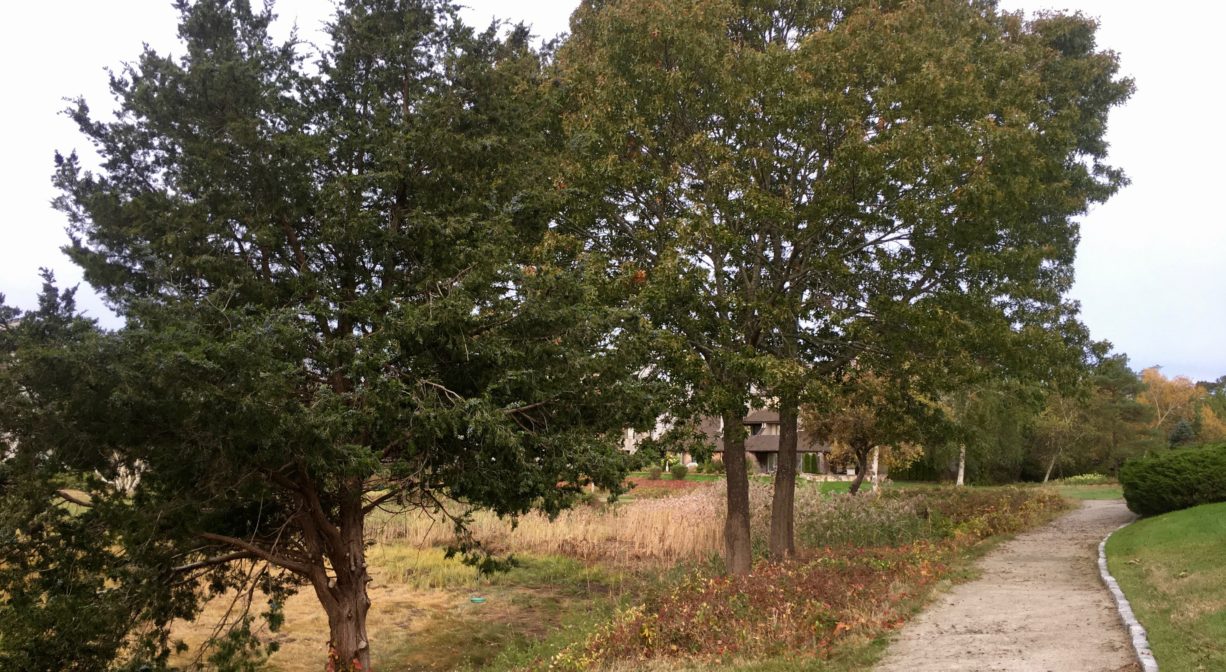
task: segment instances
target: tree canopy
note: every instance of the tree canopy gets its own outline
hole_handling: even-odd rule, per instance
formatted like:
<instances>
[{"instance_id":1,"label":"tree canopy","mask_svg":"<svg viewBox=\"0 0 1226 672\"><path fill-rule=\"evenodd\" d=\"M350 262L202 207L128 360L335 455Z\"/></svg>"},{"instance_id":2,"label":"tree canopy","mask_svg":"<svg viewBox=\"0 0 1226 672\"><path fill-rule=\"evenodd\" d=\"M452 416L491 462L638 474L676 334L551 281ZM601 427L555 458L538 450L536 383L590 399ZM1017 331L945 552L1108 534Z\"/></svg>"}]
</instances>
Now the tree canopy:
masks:
<instances>
[{"instance_id":1,"label":"tree canopy","mask_svg":"<svg viewBox=\"0 0 1226 672\"><path fill-rule=\"evenodd\" d=\"M110 81L120 111L113 122L96 118L83 100L69 111L102 160L98 171L87 170L75 153L56 157L57 206L69 220L70 255L127 324L115 333L99 332L50 286L43 309L6 322L0 434L6 437L3 594L34 596L0 606L0 620L60 621L57 600L41 602L27 569L42 562L38 581L64 580L65 600L97 605L96 632L53 628L55 648L5 631L1 655L39 668L37 654L98 669L115 657L154 667L167 664L169 620L195 616L201 595L250 584L276 596L301 583L311 588L329 617L332 667L369 666L364 517L378 508L424 508L462 526L469 506L508 515L564 509L588 481L617 491L627 464L616 447L620 429L654 419L636 317L614 306L633 284L607 274L604 259L550 226L560 206L552 170L560 150L546 55L531 46L526 28L474 30L462 24L448 1L346 0L328 29L332 44L310 65L296 42L276 43L267 34L273 14L241 0L179 2L181 56L146 51ZM115 486L116 473L139 475L129 490ZM85 536L90 540L72 553L59 553ZM57 495L77 503L46 508Z\"/></svg>"},{"instance_id":2,"label":"tree canopy","mask_svg":"<svg viewBox=\"0 0 1226 672\"><path fill-rule=\"evenodd\" d=\"M558 53L567 99L563 120L571 147L568 186L584 206L570 209L567 222L618 263L648 272L639 304L655 325L678 334L677 376L685 379L693 407L723 416L729 485L728 560L733 571L748 570L748 527L738 420L755 398L789 412L808 386L838 388L846 372L857 369L936 386L985 366L1041 367L1066 354L1074 308L1062 298L1070 285L1077 234L1076 216L1119 189L1124 175L1106 163L1106 113L1131 93L1131 81L1117 78L1118 58L1095 47L1095 22L1080 16L1046 14L1030 19L997 10L995 2L779 2L595 0L582 3L573 18L574 33Z\"/></svg>"},{"instance_id":3,"label":"tree canopy","mask_svg":"<svg viewBox=\"0 0 1226 672\"><path fill-rule=\"evenodd\" d=\"M1123 173L1106 163L1106 113L1132 92L1113 53L1097 49L1094 22L1081 16L1007 14L989 0L879 1L584 0L559 51L534 48L524 27L467 28L449 0L342 0L315 63L295 40L277 44L267 33L274 14L242 0L180 0L180 56L146 51L110 80L119 115L102 120L81 100L69 112L102 161L92 172L76 154L56 155L57 206L69 221L70 254L127 324L109 333L77 315L71 296L49 282L37 312L2 311L0 510L0 592L23 598L0 606L0 625L27 618L0 642L0 656L25 662L77 651L84 670L107 663L165 666L170 620L193 617L207 594L250 585L275 596L308 585L329 617L332 668L369 667L364 518L381 507L425 508L462 527L469 506L514 516L535 508L556 514L590 481L617 491L627 462L615 448L621 427L652 425L664 401L679 420L721 416L728 478L727 568L745 573L751 560L743 417L751 405L777 406L784 426L770 550L790 551L796 428L800 407L846 408L848 443L908 439L931 399L992 372L1023 378L1054 377L1086 340L1068 301L1079 214L1123 185ZM73 601L99 605L90 626L61 627ZM223 657L251 649L241 617ZM34 633L45 626L55 645L39 648Z\"/></svg>"}]
</instances>

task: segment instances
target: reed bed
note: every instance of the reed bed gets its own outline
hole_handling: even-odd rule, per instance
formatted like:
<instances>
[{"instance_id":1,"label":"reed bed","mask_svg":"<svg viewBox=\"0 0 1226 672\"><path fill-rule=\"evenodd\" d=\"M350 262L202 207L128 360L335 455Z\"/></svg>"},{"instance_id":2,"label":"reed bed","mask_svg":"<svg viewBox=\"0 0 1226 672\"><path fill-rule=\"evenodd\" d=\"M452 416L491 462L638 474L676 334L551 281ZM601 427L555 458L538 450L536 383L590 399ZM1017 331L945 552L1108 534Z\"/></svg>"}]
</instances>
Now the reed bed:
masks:
<instances>
[{"instance_id":1,"label":"reed bed","mask_svg":"<svg viewBox=\"0 0 1226 672\"><path fill-rule=\"evenodd\" d=\"M469 525L472 536L493 552L527 553L537 555L564 555L585 561L630 565L649 563L667 565L686 560L701 560L724 552L725 484L718 482L667 497L643 499L606 505L583 506L561 513L554 521L541 514L528 514L515 521L486 512L475 512ZM450 523L422 512L410 512L371 521L371 540L382 545L404 544L422 549L451 545L457 541ZM754 538L764 539L769 526L771 487L769 483L750 483L751 515ZM831 503L814 488L800 488L795 496L798 519L810 517Z\"/></svg>"},{"instance_id":2,"label":"reed bed","mask_svg":"<svg viewBox=\"0 0 1226 672\"><path fill-rule=\"evenodd\" d=\"M608 505L582 506L564 512L552 521L546 516L534 513L519 517L516 521L486 512L475 512L469 525L473 537L494 552L528 553L538 555L563 555L590 562L596 561L615 564L668 563L720 553L723 545L724 494L722 486L710 486L666 498L646 499ZM422 512L409 512L372 521L370 537L381 545L405 544L422 549L449 545L456 542L454 530L448 522Z\"/></svg>"}]
</instances>

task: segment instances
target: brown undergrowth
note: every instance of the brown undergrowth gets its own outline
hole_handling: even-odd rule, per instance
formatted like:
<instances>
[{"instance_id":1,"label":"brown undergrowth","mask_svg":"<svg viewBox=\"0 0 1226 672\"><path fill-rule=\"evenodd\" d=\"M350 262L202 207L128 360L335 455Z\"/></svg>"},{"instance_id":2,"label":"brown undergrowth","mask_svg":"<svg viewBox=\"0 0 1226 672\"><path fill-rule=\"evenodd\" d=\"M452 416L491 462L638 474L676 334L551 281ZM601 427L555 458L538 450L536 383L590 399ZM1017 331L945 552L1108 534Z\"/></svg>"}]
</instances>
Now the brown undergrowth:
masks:
<instances>
[{"instance_id":1,"label":"brown undergrowth","mask_svg":"<svg viewBox=\"0 0 1226 672\"><path fill-rule=\"evenodd\" d=\"M751 574L737 577L721 576L699 569L639 604L624 610L586 637L523 669L583 670L599 668L615 661L647 661L664 658L712 664L733 659L755 659L802 653L819 658L827 657L846 640L868 641L900 625L911 610L912 598L949 574L951 566L974 545L990 537L1020 531L1045 520L1067 505L1058 495L1045 490L1006 488L969 490L931 490L893 493L877 499L836 496L809 514L826 522L808 527L808 542L833 541L805 549L793 562L759 562ZM880 529L863 528L862 539L853 532L860 525L889 528L884 536Z\"/></svg>"},{"instance_id":2,"label":"brown undergrowth","mask_svg":"<svg viewBox=\"0 0 1226 672\"><path fill-rule=\"evenodd\" d=\"M1029 488L887 490L882 496L823 495L816 487L797 491L798 560L786 563L758 562L752 575L723 577L717 558L722 547L723 489L719 483L678 491L670 497L581 507L552 520L526 515L517 524L482 513L472 519L475 535L493 549L517 555L523 563L509 573L482 577L473 568L443 558L442 547L453 541L451 529L420 514L404 514L375 521L368 556L374 575L370 628L375 670L571 670L715 665L722 661L771 659L783 653L820 659L897 627L923 595L980 541L1033 525L1064 505L1052 491ZM328 629L309 590L283 604L285 624L279 633L260 633L281 647L268 661L268 669L289 672L320 669ZM751 494L755 546L761 554L769 520L770 484L754 483ZM187 623L176 631L196 649L208 628ZM479 605L467 599L477 593L488 599Z\"/></svg>"}]
</instances>

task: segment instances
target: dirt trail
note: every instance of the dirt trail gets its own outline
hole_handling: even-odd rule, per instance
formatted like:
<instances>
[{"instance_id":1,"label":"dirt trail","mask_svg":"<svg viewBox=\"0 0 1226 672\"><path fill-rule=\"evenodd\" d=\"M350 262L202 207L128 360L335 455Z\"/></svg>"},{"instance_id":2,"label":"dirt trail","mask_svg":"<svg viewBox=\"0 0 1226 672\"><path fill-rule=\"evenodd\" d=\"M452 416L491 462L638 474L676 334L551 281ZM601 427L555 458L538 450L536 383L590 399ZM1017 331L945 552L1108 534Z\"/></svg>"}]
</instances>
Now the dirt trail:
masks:
<instances>
[{"instance_id":1,"label":"dirt trail","mask_svg":"<svg viewBox=\"0 0 1226 672\"><path fill-rule=\"evenodd\" d=\"M1140 670L1110 596L1097 574L1097 546L1104 536L1133 517L1121 500L1085 501L1080 507L1042 528L1020 535L991 553L980 564L982 577L948 591L903 630L889 648L876 672L950 672L954 671L1031 672L1114 672Z\"/></svg>"}]
</instances>

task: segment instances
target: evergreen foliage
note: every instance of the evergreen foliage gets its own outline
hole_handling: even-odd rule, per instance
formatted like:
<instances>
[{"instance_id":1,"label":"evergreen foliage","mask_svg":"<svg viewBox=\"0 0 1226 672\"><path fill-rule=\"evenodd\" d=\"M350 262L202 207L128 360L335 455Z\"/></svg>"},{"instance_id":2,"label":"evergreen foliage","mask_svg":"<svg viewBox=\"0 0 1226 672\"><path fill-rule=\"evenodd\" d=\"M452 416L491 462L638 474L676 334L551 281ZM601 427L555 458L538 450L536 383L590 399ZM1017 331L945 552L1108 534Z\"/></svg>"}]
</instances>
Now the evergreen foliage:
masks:
<instances>
[{"instance_id":1,"label":"evergreen foliage","mask_svg":"<svg viewBox=\"0 0 1226 672\"><path fill-rule=\"evenodd\" d=\"M78 100L69 112L101 158L100 170L88 171L76 154L56 155L57 207L69 220L70 255L127 324L112 334L77 316L70 299L50 285L37 312L5 315L0 436L4 437L0 621L0 656L30 670L32 650L88 668L167 664L169 619L193 617L208 594L250 586L274 595L308 585L329 617L332 666L369 668L364 516L379 508L423 508L462 528L471 507L513 516L536 508L552 514L571 504L589 481L616 492L627 466L616 445L621 427L649 424L656 415L638 317L615 307L636 285L606 273L606 261L551 226L560 207L554 172L560 150L547 55L531 48L526 28L477 32L461 23L447 1L346 0L340 4L317 67L307 64L301 44L270 39L271 10L239 0L180 2L182 57L146 51L111 79L120 114L105 121ZM66 483L85 506L63 504ZM242 654L241 636L225 656ZM137 475L120 489L116 475Z\"/></svg>"},{"instance_id":2,"label":"evergreen foliage","mask_svg":"<svg viewBox=\"0 0 1226 672\"><path fill-rule=\"evenodd\" d=\"M1213 445L1196 448L1187 448L1161 452L1127 462L1120 471L1119 477L1129 509L1141 515L1156 515L1203 504L1226 501L1226 445Z\"/></svg>"}]
</instances>

